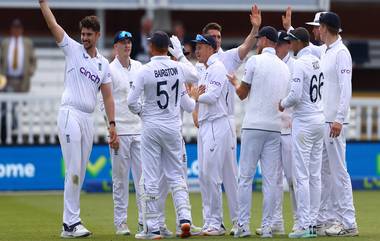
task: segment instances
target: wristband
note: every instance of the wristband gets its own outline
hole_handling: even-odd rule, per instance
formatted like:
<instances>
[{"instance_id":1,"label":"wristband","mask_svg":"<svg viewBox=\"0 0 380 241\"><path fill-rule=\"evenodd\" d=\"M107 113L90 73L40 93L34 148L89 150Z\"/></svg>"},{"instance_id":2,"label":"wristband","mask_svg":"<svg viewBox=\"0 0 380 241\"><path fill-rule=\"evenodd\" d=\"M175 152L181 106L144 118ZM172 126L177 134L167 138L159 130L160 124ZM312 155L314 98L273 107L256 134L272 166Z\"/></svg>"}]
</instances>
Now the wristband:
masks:
<instances>
[{"instance_id":1,"label":"wristband","mask_svg":"<svg viewBox=\"0 0 380 241\"><path fill-rule=\"evenodd\" d=\"M110 127L113 123L114 128L116 125L115 121L109 121L109 123Z\"/></svg>"}]
</instances>

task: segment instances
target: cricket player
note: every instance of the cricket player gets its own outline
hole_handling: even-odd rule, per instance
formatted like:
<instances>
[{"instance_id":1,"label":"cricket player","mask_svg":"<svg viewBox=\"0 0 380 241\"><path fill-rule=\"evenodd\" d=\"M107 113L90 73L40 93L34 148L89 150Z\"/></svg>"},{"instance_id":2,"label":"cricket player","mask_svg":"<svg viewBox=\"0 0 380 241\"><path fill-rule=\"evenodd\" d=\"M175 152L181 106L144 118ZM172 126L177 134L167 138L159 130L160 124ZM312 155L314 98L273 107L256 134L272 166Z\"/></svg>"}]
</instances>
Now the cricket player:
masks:
<instances>
[{"instance_id":1,"label":"cricket player","mask_svg":"<svg viewBox=\"0 0 380 241\"><path fill-rule=\"evenodd\" d=\"M258 33L257 51L258 55L253 56L246 62L244 79L239 86L235 77L229 76L231 83L235 86L237 94L242 101L248 97L245 115L242 126L239 174L238 203L239 202L238 230L235 234L235 237L246 237L251 235L249 226L252 194L252 183L258 161L260 160L262 169L263 183L263 192L264 198L263 202L262 237L272 237L271 227L274 213L276 192L279 181L276 173L280 160L280 144L281 116L278 110L278 102L286 96L290 75L287 65L281 59L276 56L275 47L278 40L277 30L270 26L264 26Z\"/></svg>"},{"instance_id":2,"label":"cricket player","mask_svg":"<svg viewBox=\"0 0 380 241\"><path fill-rule=\"evenodd\" d=\"M169 186L163 173L161 173L159 185L159 193L160 223L160 232L161 236L165 238L169 238L173 237L173 233L168 229L165 223L165 205L166 201L169 191ZM182 132L183 115L185 111L189 113L193 112L196 104L194 99L192 99L189 95L190 88L197 88L195 87L183 84L181 95L180 108L181 116L180 114L181 126L181 134ZM181 45L180 41L175 35L170 38L173 48L169 46L169 53L168 53L172 60L178 60L172 55L179 55L176 53L177 49L183 49L183 55L186 56L189 54ZM187 167L187 157L185 143L185 141L182 137L182 166L185 178L187 183L188 168ZM201 228L191 224L191 229L190 231L192 236L200 234ZM177 226L176 231L176 236L181 236L181 231L179 223L178 215L176 215L176 222Z\"/></svg>"},{"instance_id":3,"label":"cricket player","mask_svg":"<svg viewBox=\"0 0 380 241\"><path fill-rule=\"evenodd\" d=\"M204 64L206 68L201 77L198 83L198 95L194 97L198 103L198 123L199 127L198 136L198 148L199 174L201 189L206 190L202 195L203 201L208 210L203 210L205 217L204 223L208 225L203 229L202 234L209 236L217 236L224 235L226 231L223 224L222 187L224 170L231 167L229 160L235 155L232 128L228 118L228 112L226 99L228 91L227 82L227 70L216 54L217 46L215 38L210 35L198 35L194 41L196 44L196 55L199 62Z\"/></svg>"},{"instance_id":4,"label":"cricket player","mask_svg":"<svg viewBox=\"0 0 380 241\"><path fill-rule=\"evenodd\" d=\"M225 51L221 48L222 40L222 27L216 23L208 23L203 29L203 34L209 34L215 38L217 47L216 51L216 55L226 68L229 74L234 74L253 47L256 42L255 36L261 24L261 12L255 4L251 9L250 19L252 28L245 40L239 47ZM238 212L237 199L237 175L236 144L237 142L236 137L235 110L234 106L235 100L235 91L232 85L227 81L228 92L226 97L227 103L228 113L230 124L233 129L234 138L234 147L235 153L230 160L225 163L229 166L223 170L223 183L227 197L231 219L233 226L229 235L233 235L237 228L237 216ZM205 211L209 209L206 205L206 201L204 195L207 191L202 188L207 186L201 183L202 203ZM205 71L205 66L199 63L197 67L201 69L201 73ZM207 224L205 224L203 228L207 229Z\"/></svg>"},{"instance_id":5,"label":"cricket player","mask_svg":"<svg viewBox=\"0 0 380 241\"><path fill-rule=\"evenodd\" d=\"M114 103L111 86L111 77L108 61L100 54L96 48L96 43L100 36L100 26L99 22L95 16L88 16L80 21L81 40L83 44L80 44L68 36L61 26L57 23L53 14L50 9L46 0L39 0L41 10L48 27L53 35L58 45L64 53L66 62L64 91L62 97L57 121L58 129L58 133L65 165L64 202L62 238L72 238L88 236L92 233L85 228L81 222L80 213L80 193L93 143L94 129L92 117L96 104L97 94L100 88L103 97L105 109L110 124L109 133L111 147L117 148L117 137L115 128Z\"/></svg>"},{"instance_id":6,"label":"cricket player","mask_svg":"<svg viewBox=\"0 0 380 241\"><path fill-rule=\"evenodd\" d=\"M149 45L152 57L150 62L143 66L133 83L132 88L128 96L128 106L131 111L141 117L143 127L141 137L141 141L142 181L145 193L143 194L146 207L145 220L146 229L141 233L136 234L135 238L142 239L156 239L161 238L159 227L159 209L158 205L159 183L159 179L163 170L172 192L176 211L179 217L182 232L180 236L184 238L190 236L191 220L191 210L189 199L188 191L182 167L181 159L182 151L182 141L180 117L180 94L182 90L182 84L185 82L197 82L197 73L195 68L182 54L182 49L178 50L181 54L175 56L180 62L172 61L167 54L170 40L167 34L161 31L156 31L149 40ZM138 100L143 96L142 103Z\"/></svg>"},{"instance_id":7,"label":"cricket player","mask_svg":"<svg viewBox=\"0 0 380 241\"><path fill-rule=\"evenodd\" d=\"M112 80L112 88L115 105L115 113L116 129L118 134L119 144L118 150L110 149L112 165L113 194L114 208L114 223L117 235L129 235L130 231L127 225L127 214L129 194L129 183L130 171L132 171L136 193L136 201L138 208L138 223L142 225L142 217L140 201L141 197L139 187L139 181L141 177L140 142L141 123L140 118L129 111L127 107L127 96L130 91L133 81L142 65L141 63L130 58L132 47L132 34L127 31L119 31L114 35L113 47L116 54L115 58L110 64L110 69Z\"/></svg>"},{"instance_id":8,"label":"cricket player","mask_svg":"<svg viewBox=\"0 0 380 241\"><path fill-rule=\"evenodd\" d=\"M295 214L296 206L292 177L291 166L292 168L291 153L291 121L292 109L290 108L281 113L281 119L281 161L276 173L277 173L279 182L277 186L276 196L275 200L276 204L272 223L271 227L273 235L285 235L284 222L282 213L283 199L283 179L284 173L289 187L289 191L291 196L293 215L295 221L296 219L296 212ZM277 56L284 61L287 65L291 75L293 71L294 59L290 52L290 41L285 38L289 35L284 31L282 30L278 32L278 41L275 48ZM261 227L255 230L257 235L261 235ZM288 86L290 92L290 80Z\"/></svg>"},{"instance_id":9,"label":"cricket player","mask_svg":"<svg viewBox=\"0 0 380 241\"><path fill-rule=\"evenodd\" d=\"M289 235L289 238L305 238L316 237L316 232L315 228L320 205L321 187L321 168L322 162L323 132L324 118L322 104L322 88L324 79L319 60L316 56L312 55L311 47L309 45L310 37L308 32L304 27L300 27L290 31L288 38L291 43L291 48L296 56L292 77L291 89L288 95L279 104L279 110L284 112L284 108L294 107L292 123L292 159L293 163L292 168L294 179L295 191L297 206L297 229L292 231Z\"/></svg>"},{"instance_id":10,"label":"cricket player","mask_svg":"<svg viewBox=\"0 0 380 241\"><path fill-rule=\"evenodd\" d=\"M341 30L341 24L339 16L333 12L329 12L321 15L319 20L321 40L325 43L326 47L321 56L321 64L325 79L323 103L326 121L324 135L324 149L322 167L322 193L327 194L322 196L317 228L322 230L325 229L325 233L330 236L357 236L358 232L353 201L352 187L350 177L347 171L345 158L346 148L346 133L349 120L350 104L352 93L352 86L351 82L352 74L352 61L350 53L347 48L343 43L339 33ZM327 219L331 214L335 214L335 218L338 222L330 227Z\"/></svg>"},{"instance_id":11,"label":"cricket player","mask_svg":"<svg viewBox=\"0 0 380 241\"><path fill-rule=\"evenodd\" d=\"M319 32L319 18L322 14L327 12L317 12L314 17L313 21L307 22L304 24L311 26L312 26L312 31L316 44L316 45L311 42L309 42L312 52L312 54L319 58L320 58L322 52L325 47L322 40L321 40ZM294 29L291 25L292 14L291 7L288 7L286 10L285 15L282 16L282 20L283 26L287 31L288 33L290 30L294 30Z\"/></svg>"}]
</instances>

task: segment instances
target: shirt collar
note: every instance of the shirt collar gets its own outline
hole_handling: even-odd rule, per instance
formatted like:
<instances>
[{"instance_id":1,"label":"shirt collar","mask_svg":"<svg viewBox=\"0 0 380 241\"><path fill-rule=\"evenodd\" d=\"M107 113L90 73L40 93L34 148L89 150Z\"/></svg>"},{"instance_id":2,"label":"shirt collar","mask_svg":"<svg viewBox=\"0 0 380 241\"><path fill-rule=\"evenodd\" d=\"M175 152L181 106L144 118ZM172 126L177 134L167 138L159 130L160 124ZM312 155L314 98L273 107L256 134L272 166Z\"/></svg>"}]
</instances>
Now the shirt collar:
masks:
<instances>
[{"instance_id":1,"label":"shirt collar","mask_svg":"<svg viewBox=\"0 0 380 241\"><path fill-rule=\"evenodd\" d=\"M121 63L117 56L118 55L116 55L114 60L117 65L121 68L125 69L130 70L132 66L132 62L130 58L129 66L128 67L124 67Z\"/></svg>"},{"instance_id":2,"label":"shirt collar","mask_svg":"<svg viewBox=\"0 0 380 241\"><path fill-rule=\"evenodd\" d=\"M157 55L159 56L155 56L151 57L151 61L156 60L170 60L170 57L165 55Z\"/></svg>"},{"instance_id":3,"label":"shirt collar","mask_svg":"<svg viewBox=\"0 0 380 241\"><path fill-rule=\"evenodd\" d=\"M218 53L215 53L209 57L206 64L208 65L206 66L209 66L216 62L218 59L218 55L217 57Z\"/></svg>"},{"instance_id":4,"label":"shirt collar","mask_svg":"<svg viewBox=\"0 0 380 241\"><path fill-rule=\"evenodd\" d=\"M304 55L311 54L311 49L308 45L307 47L305 47L298 52L297 54L297 58L299 58Z\"/></svg>"},{"instance_id":5,"label":"shirt collar","mask_svg":"<svg viewBox=\"0 0 380 241\"><path fill-rule=\"evenodd\" d=\"M87 59L90 58L91 60L91 57L87 52L83 45L82 44L83 57ZM96 53L95 58L99 59L100 58L100 54L97 48L96 49Z\"/></svg>"},{"instance_id":6,"label":"shirt collar","mask_svg":"<svg viewBox=\"0 0 380 241\"><path fill-rule=\"evenodd\" d=\"M281 60L286 63L287 63L291 57L289 51L286 56Z\"/></svg>"},{"instance_id":7,"label":"shirt collar","mask_svg":"<svg viewBox=\"0 0 380 241\"><path fill-rule=\"evenodd\" d=\"M275 49L272 47L265 47L264 49L263 47L262 53L269 53L275 55L276 53Z\"/></svg>"},{"instance_id":8,"label":"shirt collar","mask_svg":"<svg viewBox=\"0 0 380 241\"><path fill-rule=\"evenodd\" d=\"M334 48L336 46L343 41L342 40L342 39L340 35L338 35L338 39L334 42L332 44L331 43L329 47L327 47L326 52L330 49Z\"/></svg>"}]
</instances>

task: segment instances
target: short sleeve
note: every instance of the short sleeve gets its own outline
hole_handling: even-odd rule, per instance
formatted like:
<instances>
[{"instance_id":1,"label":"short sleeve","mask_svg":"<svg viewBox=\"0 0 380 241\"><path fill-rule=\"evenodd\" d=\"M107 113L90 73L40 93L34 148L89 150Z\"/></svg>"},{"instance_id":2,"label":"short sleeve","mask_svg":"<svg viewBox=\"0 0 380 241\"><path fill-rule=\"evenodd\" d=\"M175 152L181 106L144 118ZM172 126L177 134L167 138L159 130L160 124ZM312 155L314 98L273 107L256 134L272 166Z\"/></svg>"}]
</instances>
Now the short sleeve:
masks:
<instances>
[{"instance_id":1,"label":"short sleeve","mask_svg":"<svg viewBox=\"0 0 380 241\"><path fill-rule=\"evenodd\" d=\"M235 73L239 67L241 65L242 61L239 56L238 49L239 48L234 48L224 52L222 55L222 62L224 65L228 73L231 74Z\"/></svg>"},{"instance_id":2,"label":"short sleeve","mask_svg":"<svg viewBox=\"0 0 380 241\"><path fill-rule=\"evenodd\" d=\"M107 61L105 64L105 70L102 81L102 84L105 84L112 83L112 79L110 69L109 63Z\"/></svg>"},{"instance_id":3,"label":"short sleeve","mask_svg":"<svg viewBox=\"0 0 380 241\"><path fill-rule=\"evenodd\" d=\"M62 49L65 55L65 56L69 56L75 53L77 53L77 48L81 46L80 44L67 35L66 31L62 40L60 43L57 43L58 47Z\"/></svg>"},{"instance_id":4,"label":"short sleeve","mask_svg":"<svg viewBox=\"0 0 380 241\"><path fill-rule=\"evenodd\" d=\"M256 60L255 56L253 56L249 58L245 66L245 70L244 74L243 79L242 81L250 85L252 85L252 81L254 74L256 62Z\"/></svg>"}]
</instances>

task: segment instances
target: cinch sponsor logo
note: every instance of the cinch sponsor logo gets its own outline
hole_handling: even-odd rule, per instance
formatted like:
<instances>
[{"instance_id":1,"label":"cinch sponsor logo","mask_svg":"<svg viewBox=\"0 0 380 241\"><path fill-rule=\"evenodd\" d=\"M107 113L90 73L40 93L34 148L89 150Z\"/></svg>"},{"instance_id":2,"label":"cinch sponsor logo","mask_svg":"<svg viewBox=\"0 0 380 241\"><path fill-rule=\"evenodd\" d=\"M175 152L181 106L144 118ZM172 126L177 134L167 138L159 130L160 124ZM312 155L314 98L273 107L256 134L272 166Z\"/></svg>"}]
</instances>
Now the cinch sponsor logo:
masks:
<instances>
[{"instance_id":1,"label":"cinch sponsor logo","mask_svg":"<svg viewBox=\"0 0 380 241\"><path fill-rule=\"evenodd\" d=\"M221 83L217 81L212 81L214 80L210 81L210 84L215 85L219 87L221 87Z\"/></svg>"},{"instance_id":2,"label":"cinch sponsor logo","mask_svg":"<svg viewBox=\"0 0 380 241\"><path fill-rule=\"evenodd\" d=\"M80 73L84 75L89 79L94 82L94 83L99 84L100 80L101 79L97 76L99 75L95 75L91 73L91 72L87 70L83 67L80 68Z\"/></svg>"},{"instance_id":3,"label":"cinch sponsor logo","mask_svg":"<svg viewBox=\"0 0 380 241\"><path fill-rule=\"evenodd\" d=\"M0 164L0 178L33 178L35 175L35 166L31 163L22 164L20 163L10 163L8 164Z\"/></svg>"}]
</instances>

